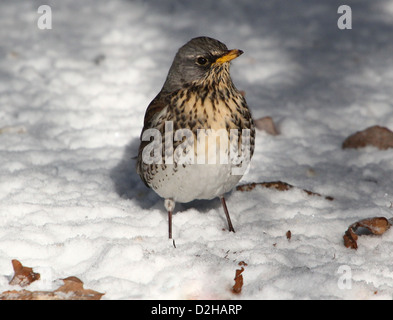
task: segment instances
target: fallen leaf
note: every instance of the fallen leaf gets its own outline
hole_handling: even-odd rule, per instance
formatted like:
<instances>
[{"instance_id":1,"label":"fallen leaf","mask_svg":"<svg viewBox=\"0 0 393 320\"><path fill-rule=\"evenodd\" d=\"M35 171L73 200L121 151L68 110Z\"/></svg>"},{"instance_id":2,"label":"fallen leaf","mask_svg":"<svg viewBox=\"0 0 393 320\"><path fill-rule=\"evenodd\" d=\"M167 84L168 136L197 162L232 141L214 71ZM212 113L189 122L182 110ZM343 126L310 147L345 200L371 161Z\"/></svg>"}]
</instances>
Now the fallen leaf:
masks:
<instances>
[{"instance_id":1,"label":"fallen leaf","mask_svg":"<svg viewBox=\"0 0 393 320\"><path fill-rule=\"evenodd\" d=\"M273 188L280 191L285 191L289 190L294 187L293 186L287 183L279 181L273 181L275 182L270 182L252 183L244 184L236 187L236 190L241 191L249 191L253 190L256 186L261 186L267 188Z\"/></svg>"},{"instance_id":2,"label":"fallen leaf","mask_svg":"<svg viewBox=\"0 0 393 320\"><path fill-rule=\"evenodd\" d=\"M76 277L72 276L61 280L65 283L54 291L42 291L14 290L6 291L0 294L0 300L99 300L105 294L92 290L83 288L83 282ZM15 259L12 263L14 270L14 275L9 284L14 285L18 285L23 287L27 286L36 280L40 279L40 274L33 272L33 269L22 265L22 263Z\"/></svg>"},{"instance_id":3,"label":"fallen leaf","mask_svg":"<svg viewBox=\"0 0 393 320\"><path fill-rule=\"evenodd\" d=\"M286 236L289 241L291 238L291 232L289 229L286 233Z\"/></svg>"},{"instance_id":4,"label":"fallen leaf","mask_svg":"<svg viewBox=\"0 0 393 320\"><path fill-rule=\"evenodd\" d=\"M235 284L232 288L232 293L236 294L240 294L242 290L243 282L243 278L242 273L244 270L244 268L242 266L241 269L237 269L236 271L234 281L235 279Z\"/></svg>"},{"instance_id":5,"label":"fallen leaf","mask_svg":"<svg viewBox=\"0 0 393 320\"><path fill-rule=\"evenodd\" d=\"M66 300L61 297L57 297L55 293L50 291L32 291L24 290L16 291L18 290L13 290L11 291L6 291L0 294L0 300Z\"/></svg>"},{"instance_id":6,"label":"fallen leaf","mask_svg":"<svg viewBox=\"0 0 393 320\"><path fill-rule=\"evenodd\" d=\"M385 217L373 217L375 218L365 219L358 222L359 227L363 227L366 228L376 235L381 235L387 231L390 228L391 224Z\"/></svg>"},{"instance_id":7,"label":"fallen leaf","mask_svg":"<svg viewBox=\"0 0 393 320\"><path fill-rule=\"evenodd\" d=\"M373 126L361 131L357 132L353 134L346 138L342 145L342 149L351 148L362 148L368 146L374 146L381 150L384 150L389 148L393 148L393 132L385 127L377 126Z\"/></svg>"},{"instance_id":8,"label":"fallen leaf","mask_svg":"<svg viewBox=\"0 0 393 320\"><path fill-rule=\"evenodd\" d=\"M32 268L23 266L21 262L15 259L11 261L13 266L14 271L14 275L10 282L8 283L11 285L18 285L22 287L24 287L41 278L39 273L34 273Z\"/></svg>"},{"instance_id":9,"label":"fallen leaf","mask_svg":"<svg viewBox=\"0 0 393 320\"><path fill-rule=\"evenodd\" d=\"M53 291L32 291L24 290L18 291L16 290L6 291L0 294L0 300L100 300L104 294L91 290L83 288L83 282L76 277L67 277L69 278L63 279L64 285Z\"/></svg>"},{"instance_id":10,"label":"fallen leaf","mask_svg":"<svg viewBox=\"0 0 393 320\"><path fill-rule=\"evenodd\" d=\"M344 241L344 245L348 248L356 249L358 248L357 243L358 237L368 233L361 232L361 228L365 229L370 233L376 235L381 235L389 229L391 225L390 221L383 217L372 217L374 218L369 218L358 221L350 225L346 231L343 237Z\"/></svg>"},{"instance_id":11,"label":"fallen leaf","mask_svg":"<svg viewBox=\"0 0 393 320\"><path fill-rule=\"evenodd\" d=\"M244 192L245 191L250 191L254 189L255 187L260 186L271 189L275 189L279 191L287 191L293 188L298 188L285 182L279 181L274 181L272 182L250 183L241 185L236 187L236 190ZM301 189L309 195L314 196L318 196L322 197L322 195L305 189ZM325 200L333 201L334 199L333 197L329 196L324 196Z\"/></svg>"},{"instance_id":12,"label":"fallen leaf","mask_svg":"<svg viewBox=\"0 0 393 320\"><path fill-rule=\"evenodd\" d=\"M34 300L32 299L31 298L32 294L30 291L24 290L19 291L15 290L9 290L11 291L6 291L0 294L0 300Z\"/></svg>"},{"instance_id":13,"label":"fallen leaf","mask_svg":"<svg viewBox=\"0 0 393 320\"><path fill-rule=\"evenodd\" d=\"M83 282L77 277L72 276L67 278L63 279L64 285L55 290L54 293L58 295L64 293L68 298L68 300L100 300L104 294L93 290L83 288Z\"/></svg>"},{"instance_id":14,"label":"fallen leaf","mask_svg":"<svg viewBox=\"0 0 393 320\"><path fill-rule=\"evenodd\" d=\"M269 134L274 136L279 135L279 132L276 127L271 117L267 116L268 117L264 117L254 120L255 127L259 130L267 132Z\"/></svg>"},{"instance_id":15,"label":"fallen leaf","mask_svg":"<svg viewBox=\"0 0 393 320\"><path fill-rule=\"evenodd\" d=\"M347 248L358 249L357 242L358 237L351 227L347 229L343 237L344 241L344 244Z\"/></svg>"}]
</instances>

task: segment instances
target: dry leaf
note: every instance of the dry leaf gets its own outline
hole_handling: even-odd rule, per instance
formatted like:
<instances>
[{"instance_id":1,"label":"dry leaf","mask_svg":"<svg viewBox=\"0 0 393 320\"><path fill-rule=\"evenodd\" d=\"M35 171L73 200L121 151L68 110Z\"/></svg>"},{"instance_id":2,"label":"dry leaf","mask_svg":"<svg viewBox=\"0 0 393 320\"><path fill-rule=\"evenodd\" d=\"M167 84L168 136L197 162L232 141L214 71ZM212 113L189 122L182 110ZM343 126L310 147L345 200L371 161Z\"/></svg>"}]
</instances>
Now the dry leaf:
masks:
<instances>
[{"instance_id":1,"label":"dry leaf","mask_svg":"<svg viewBox=\"0 0 393 320\"><path fill-rule=\"evenodd\" d=\"M12 262L13 267L14 271L14 275L10 282L8 283L11 285L19 285L22 287L26 286L39 279L40 279L40 274L38 273L33 272L33 269L28 267L23 266L18 260L14 259Z\"/></svg>"},{"instance_id":2,"label":"dry leaf","mask_svg":"<svg viewBox=\"0 0 393 320\"><path fill-rule=\"evenodd\" d=\"M294 187L293 186L287 183L279 181L276 181L272 182L268 182L254 183L244 184L236 187L236 190L241 191L249 191L253 190L256 186L261 186L267 188L273 188L280 191L285 191L289 190Z\"/></svg>"},{"instance_id":3,"label":"dry leaf","mask_svg":"<svg viewBox=\"0 0 393 320\"><path fill-rule=\"evenodd\" d=\"M271 182L254 183L244 184L236 187L237 192L238 191L249 191L253 190L256 186L260 186L271 189L275 189L279 191L286 191L296 187L293 186L285 182L279 181L275 181ZM314 196L322 196L321 194L317 193L305 189L301 189L309 195ZM334 198L330 196L324 196L325 199L330 201L334 200Z\"/></svg>"},{"instance_id":4,"label":"dry leaf","mask_svg":"<svg viewBox=\"0 0 393 320\"><path fill-rule=\"evenodd\" d=\"M364 219L354 223L349 226L345 233L343 237L344 241L344 245L348 248L357 249L357 242L358 236L365 234L359 232L360 228L364 228L372 234L377 235L381 235L389 229L391 225L390 221L383 217L374 217L372 218Z\"/></svg>"},{"instance_id":5,"label":"dry leaf","mask_svg":"<svg viewBox=\"0 0 393 320\"><path fill-rule=\"evenodd\" d=\"M271 117L264 117L254 120L254 123L257 129L260 130L267 132L269 134L274 136L279 135L279 132L276 127Z\"/></svg>"},{"instance_id":6,"label":"dry leaf","mask_svg":"<svg viewBox=\"0 0 393 320\"><path fill-rule=\"evenodd\" d=\"M6 291L0 294L0 300L63 300L58 298L57 298L54 292L46 291L34 291L22 290L20 291L14 290L10 291Z\"/></svg>"},{"instance_id":7,"label":"dry leaf","mask_svg":"<svg viewBox=\"0 0 393 320\"><path fill-rule=\"evenodd\" d=\"M83 288L83 282L77 277L72 276L67 278L63 279L64 285L54 291L58 295L64 294L68 297L67 300L100 300L104 294L93 290Z\"/></svg>"},{"instance_id":8,"label":"dry leaf","mask_svg":"<svg viewBox=\"0 0 393 320\"><path fill-rule=\"evenodd\" d=\"M24 290L19 291L15 290L10 290L12 291L6 291L0 294L0 300L34 300L30 298L32 296L30 291Z\"/></svg>"},{"instance_id":9,"label":"dry leaf","mask_svg":"<svg viewBox=\"0 0 393 320\"><path fill-rule=\"evenodd\" d=\"M76 277L67 277L69 278L63 279L64 285L53 291L33 291L23 290L19 291L15 290L10 291L6 291L0 294L0 300L100 300L104 294L91 290L83 288L83 282Z\"/></svg>"},{"instance_id":10,"label":"dry leaf","mask_svg":"<svg viewBox=\"0 0 393 320\"><path fill-rule=\"evenodd\" d=\"M289 229L286 233L286 236L289 241L291 238L291 232Z\"/></svg>"},{"instance_id":11,"label":"dry leaf","mask_svg":"<svg viewBox=\"0 0 393 320\"><path fill-rule=\"evenodd\" d=\"M373 217L375 218L366 219L359 221L358 224L361 227L367 228L369 230L374 234L377 235L381 235L387 231L390 228L391 224L386 218L382 217Z\"/></svg>"},{"instance_id":12,"label":"dry leaf","mask_svg":"<svg viewBox=\"0 0 393 320\"><path fill-rule=\"evenodd\" d=\"M348 248L356 249L358 248L357 243L358 236L356 234L353 230L352 228L348 228L343 237L344 241L344 245Z\"/></svg>"},{"instance_id":13,"label":"dry leaf","mask_svg":"<svg viewBox=\"0 0 393 320\"><path fill-rule=\"evenodd\" d=\"M351 148L360 148L368 146L374 146L379 149L384 150L389 148L393 148L393 132L385 127L377 126L373 126L361 131L357 132L345 139L342 145L342 149Z\"/></svg>"},{"instance_id":14,"label":"dry leaf","mask_svg":"<svg viewBox=\"0 0 393 320\"><path fill-rule=\"evenodd\" d=\"M83 288L83 282L76 277L67 277L69 278L63 279L64 285L53 291L34 291L22 290L18 291L16 290L6 291L0 294L0 300L99 300L105 294ZM12 264L14 269L14 275L9 284L13 285L27 286L34 281L40 279L40 274L33 272L33 269L22 265L18 260L12 260Z\"/></svg>"},{"instance_id":15,"label":"dry leaf","mask_svg":"<svg viewBox=\"0 0 393 320\"><path fill-rule=\"evenodd\" d=\"M237 269L236 272L234 280L235 280L235 284L232 288L232 293L236 294L240 294L242 289L243 283L243 278L242 273L244 270L244 268L242 266L241 269Z\"/></svg>"}]
</instances>

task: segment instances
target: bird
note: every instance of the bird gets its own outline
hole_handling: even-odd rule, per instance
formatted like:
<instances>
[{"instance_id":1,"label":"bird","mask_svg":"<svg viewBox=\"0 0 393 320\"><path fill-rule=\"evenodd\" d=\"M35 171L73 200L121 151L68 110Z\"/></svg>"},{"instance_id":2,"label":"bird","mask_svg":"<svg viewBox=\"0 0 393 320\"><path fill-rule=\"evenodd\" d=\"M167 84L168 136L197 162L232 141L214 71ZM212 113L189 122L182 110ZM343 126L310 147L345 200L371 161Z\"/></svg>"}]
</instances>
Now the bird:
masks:
<instances>
[{"instance_id":1,"label":"bird","mask_svg":"<svg viewBox=\"0 0 393 320\"><path fill-rule=\"evenodd\" d=\"M162 88L146 109L137 159L136 170L144 183L164 199L164 205L168 215L168 237L172 240L172 217L176 203L185 203L196 200L219 198L225 214L230 232L235 232L229 213L224 195L235 187L246 170L234 173L234 169L248 167L254 151L255 141L255 129L251 113L247 105L244 94L235 87L230 76L230 62L242 54L243 50L235 49L229 50L225 44L211 37L201 36L192 39L178 49ZM217 136L217 132L223 133L224 140ZM206 138L212 138L206 145ZM231 136L232 132L239 134ZM201 131L205 135L198 135Z\"/></svg>"}]
</instances>

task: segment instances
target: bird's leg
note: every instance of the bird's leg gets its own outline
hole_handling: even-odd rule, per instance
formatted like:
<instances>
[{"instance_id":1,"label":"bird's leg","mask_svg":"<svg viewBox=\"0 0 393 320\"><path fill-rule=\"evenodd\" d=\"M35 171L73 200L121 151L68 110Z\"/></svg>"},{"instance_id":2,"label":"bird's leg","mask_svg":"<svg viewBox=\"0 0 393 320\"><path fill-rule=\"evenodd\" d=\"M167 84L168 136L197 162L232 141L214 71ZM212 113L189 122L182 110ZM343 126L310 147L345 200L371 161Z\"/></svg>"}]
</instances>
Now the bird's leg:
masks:
<instances>
[{"instance_id":1,"label":"bird's leg","mask_svg":"<svg viewBox=\"0 0 393 320\"><path fill-rule=\"evenodd\" d=\"M167 198L169 199L165 199L164 204L166 209L168 213L168 233L169 239L172 239L172 215L175 205L175 201L171 198Z\"/></svg>"},{"instance_id":2,"label":"bird's leg","mask_svg":"<svg viewBox=\"0 0 393 320\"><path fill-rule=\"evenodd\" d=\"M172 213L173 213L172 211L168 211L168 238L171 239L172 239Z\"/></svg>"},{"instance_id":3,"label":"bird's leg","mask_svg":"<svg viewBox=\"0 0 393 320\"><path fill-rule=\"evenodd\" d=\"M232 224L229 213L227 208L226 203L224 196L220 196L221 203L223 207L226 217L228 223L229 231L231 232L235 232L235 231Z\"/></svg>"}]
</instances>

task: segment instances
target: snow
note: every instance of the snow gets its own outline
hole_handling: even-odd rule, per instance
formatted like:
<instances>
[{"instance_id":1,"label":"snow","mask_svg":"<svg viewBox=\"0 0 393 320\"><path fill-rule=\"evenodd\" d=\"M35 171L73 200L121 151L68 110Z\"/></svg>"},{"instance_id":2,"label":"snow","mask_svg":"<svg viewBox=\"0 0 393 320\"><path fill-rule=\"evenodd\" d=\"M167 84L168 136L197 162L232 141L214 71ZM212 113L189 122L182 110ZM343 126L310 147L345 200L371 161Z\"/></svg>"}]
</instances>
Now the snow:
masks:
<instances>
[{"instance_id":1,"label":"snow","mask_svg":"<svg viewBox=\"0 0 393 320\"><path fill-rule=\"evenodd\" d=\"M17 259L41 274L41 279L32 284L30 290L52 290L56 279L77 275L89 289L105 293L103 299L391 299L393 292L393 230L379 236L359 237L358 250L345 249L342 236L349 225L358 220L375 216L393 217L393 150L380 151L372 146L359 150L341 150L341 144L348 135L376 124L393 129L393 6L391 1L350 0L345 3L352 8L353 20L352 30L339 30L337 25L339 1L283 0L247 1L130 1L124 0L46 1L52 10L52 29L42 30L37 27L39 1L1 0L0 8L0 292L10 289L9 280L13 273L11 259ZM296 188L283 192L262 188L248 192L232 191L226 198L236 233L227 233L225 217L218 200L177 204L173 224L176 249L167 238L167 219L162 200L142 183L134 169L136 152L145 109L161 88L176 50L191 38L206 35L219 39L229 47L242 49L245 53L233 62L231 70L236 87L244 91L254 117L271 116L282 134L273 137L259 130L251 167L240 183L280 180L334 199L308 195ZM245 262L241 295L232 294L233 279L241 261ZM340 285L345 274L351 288ZM289 241L285 235L289 229L292 235Z\"/></svg>"}]
</instances>

